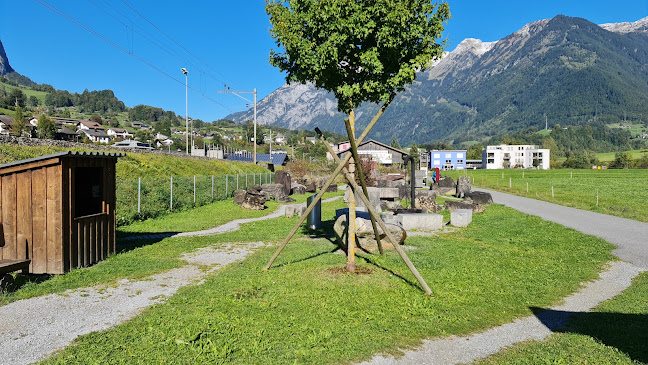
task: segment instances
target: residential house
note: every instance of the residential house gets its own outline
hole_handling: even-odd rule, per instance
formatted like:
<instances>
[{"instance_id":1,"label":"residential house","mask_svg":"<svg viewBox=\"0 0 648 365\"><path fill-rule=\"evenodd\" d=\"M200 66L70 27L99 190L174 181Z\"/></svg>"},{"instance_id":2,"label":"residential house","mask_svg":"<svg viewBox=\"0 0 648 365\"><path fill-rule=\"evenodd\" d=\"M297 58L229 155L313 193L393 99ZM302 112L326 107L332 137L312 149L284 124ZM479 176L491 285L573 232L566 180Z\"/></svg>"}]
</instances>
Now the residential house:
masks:
<instances>
[{"instance_id":1,"label":"residential house","mask_svg":"<svg viewBox=\"0 0 648 365\"><path fill-rule=\"evenodd\" d=\"M86 129L81 129L80 132L84 134L89 140L96 143L100 143L107 144L111 141L110 137L107 133L102 130Z\"/></svg>"},{"instance_id":2,"label":"residential house","mask_svg":"<svg viewBox=\"0 0 648 365\"><path fill-rule=\"evenodd\" d=\"M430 168L431 169L439 168L441 170L462 170L466 169L466 162L467 150L433 150L429 152Z\"/></svg>"},{"instance_id":3,"label":"residential house","mask_svg":"<svg viewBox=\"0 0 648 365\"><path fill-rule=\"evenodd\" d=\"M497 146L487 146L482 152L482 162L483 168L490 169L513 168L527 168L550 169L550 149L541 149L534 145L499 145Z\"/></svg>"},{"instance_id":4,"label":"residential house","mask_svg":"<svg viewBox=\"0 0 648 365\"><path fill-rule=\"evenodd\" d=\"M73 142L78 142L79 138L79 134L74 130L65 125L57 125L57 130L56 134L55 139Z\"/></svg>"},{"instance_id":5,"label":"residential house","mask_svg":"<svg viewBox=\"0 0 648 365\"><path fill-rule=\"evenodd\" d=\"M14 119L11 117L7 115L0 115L0 134L5 135L10 135L13 131L12 127L14 123Z\"/></svg>"},{"instance_id":6,"label":"residential house","mask_svg":"<svg viewBox=\"0 0 648 365\"><path fill-rule=\"evenodd\" d=\"M122 140L134 138L134 134L131 132L125 129L121 128L110 128L105 132L113 139Z\"/></svg>"},{"instance_id":7,"label":"residential house","mask_svg":"<svg viewBox=\"0 0 648 365\"><path fill-rule=\"evenodd\" d=\"M78 125L78 129L81 130L88 130L101 131L105 133L105 129L102 124L93 121L87 120L80 120Z\"/></svg>"}]
</instances>

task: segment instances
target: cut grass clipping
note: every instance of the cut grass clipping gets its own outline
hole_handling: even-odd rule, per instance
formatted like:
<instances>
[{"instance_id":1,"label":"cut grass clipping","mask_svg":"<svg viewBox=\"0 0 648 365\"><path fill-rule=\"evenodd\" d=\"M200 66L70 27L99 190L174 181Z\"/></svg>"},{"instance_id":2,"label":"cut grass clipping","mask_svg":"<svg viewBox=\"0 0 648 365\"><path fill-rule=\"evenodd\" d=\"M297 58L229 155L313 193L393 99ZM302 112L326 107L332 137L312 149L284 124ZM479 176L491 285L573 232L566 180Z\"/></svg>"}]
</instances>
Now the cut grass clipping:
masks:
<instances>
[{"instance_id":1,"label":"cut grass clipping","mask_svg":"<svg viewBox=\"0 0 648 365\"><path fill-rule=\"evenodd\" d=\"M601 304L591 312L576 315L570 319L566 328L542 342L530 341L514 346L507 350L483 360L478 364L536 364L540 363L553 364L627 364L648 363L648 271L633 280L633 285L622 294Z\"/></svg>"},{"instance_id":2,"label":"cut grass clipping","mask_svg":"<svg viewBox=\"0 0 648 365\"><path fill-rule=\"evenodd\" d=\"M529 307L547 307L578 289L581 282L594 279L611 258L611 244L532 216L524 215L502 206L493 205L483 214L475 215L471 227L433 237L411 237L407 239L408 255L434 291L434 297L426 297L397 254L390 250L385 256L358 254L357 264L363 275L339 273L346 259L326 237L311 236L310 232L300 231L268 272L260 270L276 248L267 246L242 262L228 266L209 276L202 285L183 288L166 303L153 306L135 319L109 330L84 336L45 363L158 363L170 361L177 363L336 363L364 360L379 352L397 352L398 348L416 346L423 338L465 334L511 321L516 317L530 315ZM246 225L239 231L220 236L162 241L164 247L180 244L189 249L221 242L243 242L260 240L277 244L286 235L297 218L279 218ZM323 205L323 217L332 223L334 209L344 205L339 201Z\"/></svg>"}]
</instances>

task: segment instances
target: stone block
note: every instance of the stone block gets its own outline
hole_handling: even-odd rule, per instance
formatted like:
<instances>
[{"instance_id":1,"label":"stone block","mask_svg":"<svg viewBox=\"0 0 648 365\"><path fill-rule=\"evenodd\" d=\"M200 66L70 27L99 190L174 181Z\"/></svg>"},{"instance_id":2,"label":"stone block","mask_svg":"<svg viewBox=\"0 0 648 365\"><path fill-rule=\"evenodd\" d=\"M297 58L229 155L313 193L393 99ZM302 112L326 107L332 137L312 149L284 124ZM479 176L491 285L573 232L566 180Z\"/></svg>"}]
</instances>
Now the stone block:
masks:
<instances>
[{"instance_id":1,"label":"stone block","mask_svg":"<svg viewBox=\"0 0 648 365\"><path fill-rule=\"evenodd\" d=\"M452 226L459 227L467 227L472 221L472 210L468 209L458 209L451 212L451 216L450 223Z\"/></svg>"},{"instance_id":2,"label":"stone block","mask_svg":"<svg viewBox=\"0 0 648 365\"><path fill-rule=\"evenodd\" d=\"M275 172L275 183L277 184L281 184L283 188L283 191L285 195L290 195L291 189L291 175L286 171L280 170L282 171L279 171Z\"/></svg>"},{"instance_id":3,"label":"stone block","mask_svg":"<svg viewBox=\"0 0 648 365\"><path fill-rule=\"evenodd\" d=\"M380 203L380 193L378 188L372 187L368 187L367 190L369 196L369 200L372 205L377 212L381 212ZM365 206L364 202L360 198L356 193L355 195L356 207L360 208L364 208ZM351 189L346 189L344 201L348 203L350 194L351 194Z\"/></svg>"},{"instance_id":4,"label":"stone block","mask_svg":"<svg viewBox=\"0 0 648 365\"><path fill-rule=\"evenodd\" d=\"M419 213L401 213L399 214L385 214L381 215L385 223L398 225L407 231L409 230L430 231L441 229L443 225L443 216L439 214Z\"/></svg>"},{"instance_id":5,"label":"stone block","mask_svg":"<svg viewBox=\"0 0 648 365\"><path fill-rule=\"evenodd\" d=\"M473 191L471 192L467 192L465 195L466 198L470 198L475 204L486 205L488 205L493 204L493 200L491 194L486 192L477 191Z\"/></svg>"},{"instance_id":6,"label":"stone block","mask_svg":"<svg viewBox=\"0 0 648 365\"><path fill-rule=\"evenodd\" d=\"M305 203L301 204L294 204L286 205L285 208L285 216L288 217L300 216L306 211L307 207Z\"/></svg>"},{"instance_id":7,"label":"stone block","mask_svg":"<svg viewBox=\"0 0 648 365\"><path fill-rule=\"evenodd\" d=\"M464 198L465 194L470 192L471 190L471 181L470 177L462 176L458 178L456 186L456 191L455 196L460 198Z\"/></svg>"},{"instance_id":8,"label":"stone block","mask_svg":"<svg viewBox=\"0 0 648 365\"><path fill-rule=\"evenodd\" d=\"M446 200L445 205L446 209L451 212L456 210L465 209L470 209L474 213L481 213L485 211L485 207L479 204L476 204L471 201L456 201Z\"/></svg>"},{"instance_id":9,"label":"stone block","mask_svg":"<svg viewBox=\"0 0 648 365\"><path fill-rule=\"evenodd\" d=\"M399 189L397 188L378 188L380 199L387 199L394 200L399 198Z\"/></svg>"}]
</instances>

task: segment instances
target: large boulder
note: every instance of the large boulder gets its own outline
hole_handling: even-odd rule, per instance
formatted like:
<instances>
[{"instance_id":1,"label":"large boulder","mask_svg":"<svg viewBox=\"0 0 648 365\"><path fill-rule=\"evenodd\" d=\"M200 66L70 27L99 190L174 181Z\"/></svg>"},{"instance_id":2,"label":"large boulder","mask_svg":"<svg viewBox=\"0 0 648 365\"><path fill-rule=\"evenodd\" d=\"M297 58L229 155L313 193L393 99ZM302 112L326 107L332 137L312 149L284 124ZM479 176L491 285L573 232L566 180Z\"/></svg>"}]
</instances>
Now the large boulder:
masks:
<instances>
[{"instance_id":1,"label":"large boulder","mask_svg":"<svg viewBox=\"0 0 648 365\"><path fill-rule=\"evenodd\" d=\"M486 192L476 191L472 191L474 192L469 192L465 194L465 198L467 198L471 199L474 203L479 204L484 206L493 204L493 200L491 194Z\"/></svg>"},{"instance_id":2,"label":"large boulder","mask_svg":"<svg viewBox=\"0 0 648 365\"><path fill-rule=\"evenodd\" d=\"M356 217L356 233L357 243L360 249L370 252L377 250L377 244L371 221L367 219ZM344 214L339 216L334 225L334 231L336 240L340 246L346 251L347 247L348 227L348 216ZM401 227L391 224L385 224L392 237L397 243L402 245L407 236L406 231ZM382 229L378 226L378 231L381 242L384 249L393 249L393 247Z\"/></svg>"},{"instance_id":3,"label":"large boulder","mask_svg":"<svg viewBox=\"0 0 648 365\"><path fill-rule=\"evenodd\" d=\"M259 190L253 189L249 189L246 193L245 198L241 206L244 208L252 210L264 210L265 208L266 197Z\"/></svg>"},{"instance_id":4,"label":"large boulder","mask_svg":"<svg viewBox=\"0 0 648 365\"><path fill-rule=\"evenodd\" d=\"M293 182L291 185L291 193L295 195L302 195L306 193L306 186Z\"/></svg>"},{"instance_id":5,"label":"large boulder","mask_svg":"<svg viewBox=\"0 0 648 365\"><path fill-rule=\"evenodd\" d=\"M485 211L485 207L479 204L474 203L469 201L456 201L446 200L445 205L446 209L451 212L460 209L467 209L472 210L473 213L480 213Z\"/></svg>"},{"instance_id":6,"label":"large boulder","mask_svg":"<svg viewBox=\"0 0 648 365\"><path fill-rule=\"evenodd\" d=\"M460 198L464 198L465 194L470 192L471 190L471 181L470 177L462 176L458 178L456 186L456 191L455 196Z\"/></svg>"},{"instance_id":7,"label":"large boulder","mask_svg":"<svg viewBox=\"0 0 648 365\"><path fill-rule=\"evenodd\" d=\"M454 193L456 189L456 185L453 179L449 177L446 177L432 184L436 186L441 195L442 194Z\"/></svg>"},{"instance_id":8,"label":"large boulder","mask_svg":"<svg viewBox=\"0 0 648 365\"><path fill-rule=\"evenodd\" d=\"M244 202L246 194L247 194L246 190L239 189L234 192L234 204L240 205Z\"/></svg>"},{"instance_id":9,"label":"large boulder","mask_svg":"<svg viewBox=\"0 0 648 365\"><path fill-rule=\"evenodd\" d=\"M438 205L436 202L436 198L433 194L427 195L417 195L415 204L416 208L424 209L434 213L439 213L443 210L443 206Z\"/></svg>"},{"instance_id":10,"label":"large boulder","mask_svg":"<svg viewBox=\"0 0 648 365\"><path fill-rule=\"evenodd\" d=\"M317 190L317 184L313 181L312 181L305 184L306 192L307 193L315 193Z\"/></svg>"},{"instance_id":11,"label":"large boulder","mask_svg":"<svg viewBox=\"0 0 648 365\"><path fill-rule=\"evenodd\" d=\"M282 171L279 171L275 172L275 183L277 184L281 184L283 188L283 191L285 195L290 195L291 189L291 174L286 171L280 170Z\"/></svg>"}]
</instances>

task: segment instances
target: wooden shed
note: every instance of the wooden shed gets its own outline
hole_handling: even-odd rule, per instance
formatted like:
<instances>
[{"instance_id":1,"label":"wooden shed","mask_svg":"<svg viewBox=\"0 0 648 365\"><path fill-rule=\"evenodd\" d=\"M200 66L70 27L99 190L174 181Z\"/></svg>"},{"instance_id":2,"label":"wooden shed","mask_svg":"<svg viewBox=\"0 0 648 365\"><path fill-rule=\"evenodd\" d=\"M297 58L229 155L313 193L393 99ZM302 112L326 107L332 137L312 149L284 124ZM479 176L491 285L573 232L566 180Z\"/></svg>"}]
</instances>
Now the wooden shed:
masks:
<instances>
[{"instance_id":1,"label":"wooden shed","mask_svg":"<svg viewBox=\"0 0 648 365\"><path fill-rule=\"evenodd\" d=\"M89 266L102 260L115 251L115 166L118 158L125 154L90 152L64 152L0 165L0 267L3 261L30 260L29 272L35 274L61 274L76 268Z\"/></svg>"}]
</instances>

